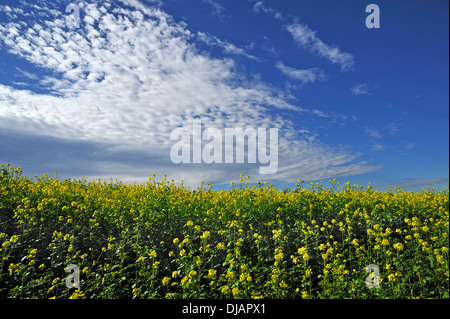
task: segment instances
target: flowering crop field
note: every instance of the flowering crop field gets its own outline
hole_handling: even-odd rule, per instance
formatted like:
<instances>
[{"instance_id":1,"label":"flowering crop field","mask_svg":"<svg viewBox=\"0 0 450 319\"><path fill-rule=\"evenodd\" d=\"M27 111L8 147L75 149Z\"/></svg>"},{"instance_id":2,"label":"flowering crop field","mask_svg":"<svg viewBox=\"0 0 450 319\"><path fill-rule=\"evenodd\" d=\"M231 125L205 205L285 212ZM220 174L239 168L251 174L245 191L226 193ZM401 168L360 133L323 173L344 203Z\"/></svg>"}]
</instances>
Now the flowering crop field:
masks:
<instances>
[{"instance_id":1,"label":"flowering crop field","mask_svg":"<svg viewBox=\"0 0 450 319\"><path fill-rule=\"evenodd\" d=\"M248 184L243 176L232 190L215 191L203 184L194 190L165 180L157 183L152 176L146 184L136 184L51 178L47 175L31 178L23 176L20 168L2 165L0 169L0 298L328 298L449 298L449 191L430 188L421 192L407 192L398 188L381 192L369 187L352 186L333 181L330 187L312 183L304 186L300 180L295 191L284 192L266 183ZM67 288L67 265L77 265L79 286ZM376 265L376 272L369 273L368 265Z\"/></svg>"}]
</instances>

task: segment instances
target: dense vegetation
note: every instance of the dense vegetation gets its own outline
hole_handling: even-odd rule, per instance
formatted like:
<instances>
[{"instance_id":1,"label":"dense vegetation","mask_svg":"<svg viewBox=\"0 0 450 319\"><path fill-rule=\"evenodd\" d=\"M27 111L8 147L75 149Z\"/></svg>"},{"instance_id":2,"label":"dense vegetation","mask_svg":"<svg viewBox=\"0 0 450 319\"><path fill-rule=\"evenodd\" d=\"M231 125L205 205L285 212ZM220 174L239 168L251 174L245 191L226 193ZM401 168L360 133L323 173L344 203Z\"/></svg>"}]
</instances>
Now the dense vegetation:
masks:
<instances>
[{"instance_id":1,"label":"dense vegetation","mask_svg":"<svg viewBox=\"0 0 450 319\"><path fill-rule=\"evenodd\" d=\"M422 192L407 192L398 188L383 192L333 181L331 189L312 183L304 187L300 180L294 192L283 192L263 182L251 186L242 179L232 190L216 191L203 184L195 190L175 185L170 181L157 182L152 178L144 185L131 185L115 182L52 179L47 176L31 178L23 176L20 168L2 165L0 169L0 298L7 298L449 298L449 199L447 190L440 191L430 188ZM79 268L80 289L66 287L66 267L72 264ZM368 265L377 265L379 272L379 288L370 288L378 278L377 274L365 272Z\"/></svg>"}]
</instances>

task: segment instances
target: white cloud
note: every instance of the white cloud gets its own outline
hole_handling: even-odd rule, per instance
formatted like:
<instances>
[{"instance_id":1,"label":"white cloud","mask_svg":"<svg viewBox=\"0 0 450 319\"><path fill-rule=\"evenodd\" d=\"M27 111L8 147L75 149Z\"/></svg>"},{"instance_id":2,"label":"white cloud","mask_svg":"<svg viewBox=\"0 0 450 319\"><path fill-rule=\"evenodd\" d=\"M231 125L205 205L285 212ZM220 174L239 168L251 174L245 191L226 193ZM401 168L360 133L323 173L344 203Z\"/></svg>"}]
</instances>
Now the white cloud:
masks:
<instances>
[{"instance_id":1,"label":"white cloud","mask_svg":"<svg viewBox=\"0 0 450 319\"><path fill-rule=\"evenodd\" d=\"M345 71L350 69L355 63L353 55L341 51L338 47L329 45L325 43L319 38L316 36L316 32L310 29L306 24L302 24L295 22L288 25L287 28L288 31L292 36L295 41L299 46L307 49L321 57L325 58L332 63L340 66L341 70Z\"/></svg>"},{"instance_id":2,"label":"white cloud","mask_svg":"<svg viewBox=\"0 0 450 319\"><path fill-rule=\"evenodd\" d=\"M370 137L378 139L382 139L382 137L378 130L376 128L372 127L367 127L366 126L365 131Z\"/></svg>"},{"instance_id":3,"label":"white cloud","mask_svg":"<svg viewBox=\"0 0 450 319\"><path fill-rule=\"evenodd\" d=\"M353 94L358 95L369 95L373 94L369 91L369 85L366 83L360 83L362 84L357 84L352 87L351 90Z\"/></svg>"},{"instance_id":4,"label":"white cloud","mask_svg":"<svg viewBox=\"0 0 450 319\"><path fill-rule=\"evenodd\" d=\"M385 146L381 144L378 144L374 145L372 149L376 151L380 151L385 149Z\"/></svg>"},{"instance_id":5,"label":"white cloud","mask_svg":"<svg viewBox=\"0 0 450 319\"><path fill-rule=\"evenodd\" d=\"M386 126L386 130L389 131L390 134L395 134L400 132L401 130L399 124L398 124L394 122L387 124Z\"/></svg>"},{"instance_id":6,"label":"white cloud","mask_svg":"<svg viewBox=\"0 0 450 319\"><path fill-rule=\"evenodd\" d=\"M194 117L200 117L205 126L221 129L228 127L276 127L280 129L279 152L279 172L269 178L274 180L295 181L300 177L314 179L363 173L377 169L356 161L359 156L321 144L304 132L296 132L290 120L284 115L274 113L273 109L289 112L302 112L309 116L322 116L294 105L289 95L258 80L250 80L236 71L236 63L231 57L213 58L199 51L195 44L195 38L184 23L178 23L157 7L145 5L136 0L123 1L133 9L116 7L106 2L80 3L84 18L79 29L66 28L64 14L43 8L39 19L25 23L0 23L0 44L10 52L49 74L40 79L39 85L45 92L33 90L31 85L26 89L17 89L0 84L0 128L34 136L50 136L68 141L107 145L108 152L125 160L128 152L136 152L153 160L138 167L133 163L82 159L88 164L102 170L97 173L102 177L119 177L130 176L134 179L160 172L174 179L197 183L206 177L217 182L225 182L236 179L238 170L245 169L252 176L257 176L259 165L175 166L170 162L169 151L173 143L168 137L174 128L191 124ZM317 80L321 73L314 70L302 74L293 69L291 76L307 81ZM217 43L234 54L246 54L230 43L222 42L214 37Z\"/></svg>"},{"instance_id":7,"label":"white cloud","mask_svg":"<svg viewBox=\"0 0 450 319\"><path fill-rule=\"evenodd\" d=\"M409 143L406 145L407 150L408 149L412 149L415 148L418 144L413 142Z\"/></svg>"},{"instance_id":8,"label":"white cloud","mask_svg":"<svg viewBox=\"0 0 450 319\"><path fill-rule=\"evenodd\" d=\"M303 84L310 83L317 81L324 81L326 78L323 72L320 68L300 69L296 69L285 65L280 61L276 63L276 67L284 74L290 78L299 81Z\"/></svg>"},{"instance_id":9,"label":"white cloud","mask_svg":"<svg viewBox=\"0 0 450 319\"><path fill-rule=\"evenodd\" d=\"M375 188L377 189L386 188L390 188L399 187L405 189L417 189L422 190L430 186L443 185L448 187L449 182L449 178L447 177L436 178L432 177L426 177L424 178L411 178L399 180L398 182L389 184L381 185L376 185Z\"/></svg>"},{"instance_id":10,"label":"white cloud","mask_svg":"<svg viewBox=\"0 0 450 319\"><path fill-rule=\"evenodd\" d=\"M264 12L264 13L273 15L274 18L278 20L283 20L285 19L282 13L278 11L268 7L264 5L265 4L261 1L257 1L253 6L252 9L254 13L257 13Z\"/></svg>"},{"instance_id":11,"label":"white cloud","mask_svg":"<svg viewBox=\"0 0 450 319\"><path fill-rule=\"evenodd\" d=\"M224 11L225 13L225 8L219 2L215 0L203 0L201 1L209 5L213 8L214 15L218 17L221 20L225 18Z\"/></svg>"},{"instance_id":12,"label":"white cloud","mask_svg":"<svg viewBox=\"0 0 450 319\"><path fill-rule=\"evenodd\" d=\"M250 59L259 60L257 57L246 52L245 49L238 47L235 45L227 41L222 40L212 35L208 34L204 32L198 32L197 34L198 40L199 40L211 46L218 46L222 48L224 53L239 56L243 56Z\"/></svg>"}]
</instances>

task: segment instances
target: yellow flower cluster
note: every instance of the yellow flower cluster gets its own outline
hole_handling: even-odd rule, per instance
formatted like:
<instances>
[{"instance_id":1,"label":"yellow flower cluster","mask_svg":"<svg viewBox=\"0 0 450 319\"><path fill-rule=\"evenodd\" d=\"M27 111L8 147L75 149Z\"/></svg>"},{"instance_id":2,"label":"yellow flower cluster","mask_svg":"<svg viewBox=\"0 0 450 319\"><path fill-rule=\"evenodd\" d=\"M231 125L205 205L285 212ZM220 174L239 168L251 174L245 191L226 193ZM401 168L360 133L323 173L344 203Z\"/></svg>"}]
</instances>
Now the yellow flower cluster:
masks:
<instances>
[{"instance_id":1,"label":"yellow flower cluster","mask_svg":"<svg viewBox=\"0 0 450 319\"><path fill-rule=\"evenodd\" d=\"M449 278L448 230L449 226L448 191L405 192L398 188L383 192L331 181L332 187L327 189L320 182L304 187L300 180L294 192L282 192L268 183L243 184L228 190L215 191L205 184L194 190L165 179L158 183L154 175L144 184L130 185L115 181L59 180L45 176L33 179L24 177L19 169L8 167L0 179L0 265L5 271L5 287L0 287L0 293L9 297L44 298L122 298L359 298L363 297L400 298L448 298ZM59 268L73 263L79 267L84 290L67 291ZM371 263L379 266L381 288L385 285L390 289L369 289L363 284L367 276L365 269Z\"/></svg>"}]
</instances>

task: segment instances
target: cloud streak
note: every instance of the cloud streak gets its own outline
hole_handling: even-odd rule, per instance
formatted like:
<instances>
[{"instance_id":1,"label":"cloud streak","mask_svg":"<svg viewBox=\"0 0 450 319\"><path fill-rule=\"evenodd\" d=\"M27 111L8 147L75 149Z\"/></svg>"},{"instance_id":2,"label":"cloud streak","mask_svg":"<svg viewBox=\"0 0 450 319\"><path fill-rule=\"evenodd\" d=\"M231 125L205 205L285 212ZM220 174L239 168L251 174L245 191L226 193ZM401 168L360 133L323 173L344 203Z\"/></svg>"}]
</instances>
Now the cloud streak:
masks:
<instances>
[{"instance_id":1,"label":"cloud streak","mask_svg":"<svg viewBox=\"0 0 450 319\"><path fill-rule=\"evenodd\" d=\"M300 84L312 83L318 81L324 81L326 78L323 72L320 68L301 69L297 69L287 66L283 62L279 61L276 63L276 67L284 74L288 77L294 80L302 82Z\"/></svg>"},{"instance_id":2,"label":"cloud streak","mask_svg":"<svg viewBox=\"0 0 450 319\"><path fill-rule=\"evenodd\" d=\"M210 46L217 46L222 48L224 53L239 56L241 56L258 61L259 61L259 59L253 55L250 54L245 51L245 49L238 47L232 43L220 39L204 32L198 32L197 34L198 40L199 40L205 43Z\"/></svg>"},{"instance_id":3,"label":"cloud streak","mask_svg":"<svg viewBox=\"0 0 450 319\"><path fill-rule=\"evenodd\" d=\"M362 84L357 84L352 87L351 90L354 95L370 95L372 94L369 89L369 85L366 83L360 83Z\"/></svg>"},{"instance_id":4,"label":"cloud streak","mask_svg":"<svg viewBox=\"0 0 450 319\"><path fill-rule=\"evenodd\" d=\"M426 178L412 178L400 180L399 179L398 183L394 183L382 185L375 186L375 188L380 189L399 187L403 189L419 189L423 190L429 186L437 186L435 185L443 186L448 186L449 182L449 178L445 177L439 178L432 178L434 177L429 178L425 177Z\"/></svg>"},{"instance_id":5,"label":"cloud streak","mask_svg":"<svg viewBox=\"0 0 450 319\"><path fill-rule=\"evenodd\" d=\"M300 47L304 48L317 55L330 61L331 63L336 64L340 67L342 71L346 71L352 68L355 63L354 58L352 54L341 51L337 46L325 44L321 39L316 36L316 32L311 29L305 24L294 22L286 27L287 31L290 33L294 40Z\"/></svg>"},{"instance_id":6,"label":"cloud streak","mask_svg":"<svg viewBox=\"0 0 450 319\"><path fill-rule=\"evenodd\" d=\"M376 128L372 127L367 127L366 126L365 131L370 137L378 139L382 139L382 137L378 130Z\"/></svg>"},{"instance_id":7,"label":"cloud streak","mask_svg":"<svg viewBox=\"0 0 450 319\"><path fill-rule=\"evenodd\" d=\"M211 6L213 10L215 16L219 18L219 20L223 20L225 17L224 13L225 11L225 7L221 5L218 1L212 0L202 0L202 2L207 4Z\"/></svg>"}]
</instances>

